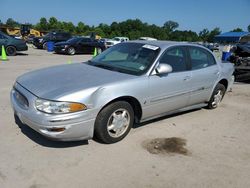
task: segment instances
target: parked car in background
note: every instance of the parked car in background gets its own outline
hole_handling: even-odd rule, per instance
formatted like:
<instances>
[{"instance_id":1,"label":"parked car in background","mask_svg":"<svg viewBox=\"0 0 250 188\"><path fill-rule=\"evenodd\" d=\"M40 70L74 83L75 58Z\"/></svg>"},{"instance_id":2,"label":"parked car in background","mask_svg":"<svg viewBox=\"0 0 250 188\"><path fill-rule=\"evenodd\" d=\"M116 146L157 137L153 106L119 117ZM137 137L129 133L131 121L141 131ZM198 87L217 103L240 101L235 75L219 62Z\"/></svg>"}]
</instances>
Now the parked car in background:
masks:
<instances>
[{"instance_id":1,"label":"parked car in background","mask_svg":"<svg viewBox=\"0 0 250 188\"><path fill-rule=\"evenodd\" d=\"M229 60L235 65L235 71L234 73L236 82L237 81L250 81L250 42L245 42L243 43L239 43L235 45L235 46L231 48L233 53L232 54Z\"/></svg>"},{"instance_id":2,"label":"parked car in background","mask_svg":"<svg viewBox=\"0 0 250 188\"><path fill-rule=\"evenodd\" d=\"M152 41L156 41L157 39L156 38L148 37L141 37L137 40L143 40Z\"/></svg>"},{"instance_id":3,"label":"parked car in background","mask_svg":"<svg viewBox=\"0 0 250 188\"><path fill-rule=\"evenodd\" d=\"M95 48L96 48L98 53L100 53L106 49L105 43L91 38L83 37L75 37L70 39L65 42L61 42L55 43L54 49L55 53L62 53L71 55L83 53L89 53L87 54L93 53Z\"/></svg>"},{"instance_id":4,"label":"parked car in background","mask_svg":"<svg viewBox=\"0 0 250 188\"><path fill-rule=\"evenodd\" d=\"M66 41L72 37L70 33L66 32L51 32L45 35L46 36L39 37L35 37L33 40L33 45L39 49L47 49L47 42L56 42L54 43L59 42Z\"/></svg>"},{"instance_id":5,"label":"parked car in background","mask_svg":"<svg viewBox=\"0 0 250 188\"><path fill-rule=\"evenodd\" d=\"M108 48L116 44L123 42L129 41L129 38L127 37L115 37L111 39L106 41L106 45Z\"/></svg>"},{"instance_id":6,"label":"parked car in background","mask_svg":"<svg viewBox=\"0 0 250 188\"><path fill-rule=\"evenodd\" d=\"M26 51L28 50L28 46L27 46L26 42L21 39L17 39L6 34L0 31L0 47L3 46L4 46L5 50L6 50L6 54L9 56L15 56L18 50L19 51ZM1 50L0 52L1 54Z\"/></svg>"},{"instance_id":7,"label":"parked car in background","mask_svg":"<svg viewBox=\"0 0 250 188\"><path fill-rule=\"evenodd\" d=\"M219 50L219 44L215 43L204 43L203 46L207 48L213 52L214 51Z\"/></svg>"},{"instance_id":8,"label":"parked car in background","mask_svg":"<svg viewBox=\"0 0 250 188\"><path fill-rule=\"evenodd\" d=\"M98 40L102 42L105 43L110 40L112 39L105 38L102 38Z\"/></svg>"},{"instance_id":9,"label":"parked car in background","mask_svg":"<svg viewBox=\"0 0 250 188\"><path fill-rule=\"evenodd\" d=\"M34 39L36 36L32 34L31 34L27 36L26 41L28 44L32 44Z\"/></svg>"},{"instance_id":10,"label":"parked car in background","mask_svg":"<svg viewBox=\"0 0 250 188\"><path fill-rule=\"evenodd\" d=\"M62 65L30 72L18 77L11 92L11 101L16 118L41 134L52 139L67 141L89 139L94 135L104 143L114 143L123 139L129 132L134 123L144 122L167 114L205 106L211 109L218 107L226 91L231 86L234 67L232 63L222 63L216 60L212 52L201 46L183 42L151 41L131 41L113 46L86 63L76 63L68 65Z\"/></svg>"}]
</instances>

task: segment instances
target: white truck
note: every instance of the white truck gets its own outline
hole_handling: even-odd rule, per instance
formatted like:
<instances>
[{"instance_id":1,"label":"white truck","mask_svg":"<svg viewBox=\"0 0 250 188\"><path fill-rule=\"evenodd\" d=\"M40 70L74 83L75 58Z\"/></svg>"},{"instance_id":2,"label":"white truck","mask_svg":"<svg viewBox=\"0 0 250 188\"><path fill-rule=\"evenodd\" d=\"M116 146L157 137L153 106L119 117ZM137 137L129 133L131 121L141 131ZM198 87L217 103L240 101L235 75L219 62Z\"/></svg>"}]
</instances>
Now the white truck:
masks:
<instances>
[{"instance_id":1,"label":"white truck","mask_svg":"<svg viewBox=\"0 0 250 188\"><path fill-rule=\"evenodd\" d=\"M129 38L127 37L115 37L111 39L107 41L106 40L106 44L107 48L108 48L116 44L123 42L129 41Z\"/></svg>"}]
</instances>

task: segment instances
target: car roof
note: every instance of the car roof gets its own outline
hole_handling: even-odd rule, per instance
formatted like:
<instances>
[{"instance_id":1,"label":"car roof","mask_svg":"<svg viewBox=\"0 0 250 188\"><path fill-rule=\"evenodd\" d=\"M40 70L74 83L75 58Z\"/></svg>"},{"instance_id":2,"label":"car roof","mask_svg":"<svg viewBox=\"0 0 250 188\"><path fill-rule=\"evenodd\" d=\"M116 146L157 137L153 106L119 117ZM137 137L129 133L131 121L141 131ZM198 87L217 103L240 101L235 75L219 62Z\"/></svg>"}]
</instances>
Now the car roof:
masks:
<instances>
[{"instance_id":1,"label":"car roof","mask_svg":"<svg viewBox=\"0 0 250 188\"><path fill-rule=\"evenodd\" d=\"M159 47L163 50L171 46L186 45L194 46L206 49L207 48L200 46L202 45L193 44L195 43L186 42L170 41L158 40L154 41L142 40L133 40L131 41L127 41L130 43L136 43L147 44Z\"/></svg>"}]
</instances>

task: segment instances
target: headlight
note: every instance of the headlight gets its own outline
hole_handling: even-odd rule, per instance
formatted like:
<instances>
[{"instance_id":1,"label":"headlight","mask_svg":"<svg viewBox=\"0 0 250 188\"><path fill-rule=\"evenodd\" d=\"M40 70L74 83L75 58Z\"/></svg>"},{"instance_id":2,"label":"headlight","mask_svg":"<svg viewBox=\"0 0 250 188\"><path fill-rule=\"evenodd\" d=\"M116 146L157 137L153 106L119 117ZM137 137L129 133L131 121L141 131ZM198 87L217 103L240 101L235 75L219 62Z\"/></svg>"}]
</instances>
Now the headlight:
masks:
<instances>
[{"instance_id":1,"label":"headlight","mask_svg":"<svg viewBox=\"0 0 250 188\"><path fill-rule=\"evenodd\" d=\"M55 114L60 114L76 112L86 110L87 108L84 104L78 103L68 102L64 102L52 101L41 99L37 99L35 102L35 106L37 109L38 110L46 113Z\"/></svg>"}]
</instances>

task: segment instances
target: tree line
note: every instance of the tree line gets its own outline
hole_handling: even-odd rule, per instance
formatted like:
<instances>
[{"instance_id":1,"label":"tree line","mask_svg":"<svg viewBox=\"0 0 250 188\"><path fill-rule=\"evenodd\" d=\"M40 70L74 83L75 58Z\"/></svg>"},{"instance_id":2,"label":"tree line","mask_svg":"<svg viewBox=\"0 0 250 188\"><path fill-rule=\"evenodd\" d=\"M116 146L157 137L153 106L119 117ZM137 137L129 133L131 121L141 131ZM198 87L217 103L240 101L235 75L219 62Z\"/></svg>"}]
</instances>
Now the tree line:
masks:
<instances>
[{"instance_id":1,"label":"tree line","mask_svg":"<svg viewBox=\"0 0 250 188\"><path fill-rule=\"evenodd\" d=\"M47 32L50 31L61 30L69 32L75 35L88 35L93 32L100 36L104 38L112 38L116 36L124 36L128 37L132 40L143 36L156 38L160 40L188 41L192 41L193 42L198 41L209 42L213 42L214 36L222 33L219 27L209 30L206 28L201 31L197 33L191 30L179 30L179 25L177 22L169 20L164 23L163 26L158 26L154 24L149 24L142 21L138 19L129 19L125 21L119 22L114 22L110 25L102 23L97 26L90 26L79 21L77 25L75 25L71 22L59 21L54 17L50 17L48 20L43 16L38 23L33 25L31 23L31 27L38 30ZM20 23L9 17L6 22L7 23L2 23L0 19L0 24L4 24L10 27L19 27ZM244 30L240 28L236 28L231 31L239 32ZM250 25L246 28L250 33Z\"/></svg>"}]
</instances>

